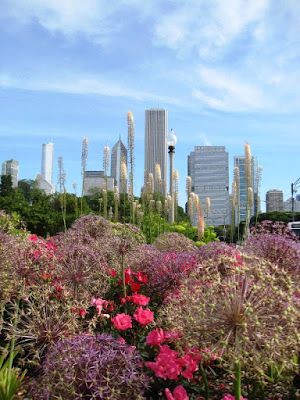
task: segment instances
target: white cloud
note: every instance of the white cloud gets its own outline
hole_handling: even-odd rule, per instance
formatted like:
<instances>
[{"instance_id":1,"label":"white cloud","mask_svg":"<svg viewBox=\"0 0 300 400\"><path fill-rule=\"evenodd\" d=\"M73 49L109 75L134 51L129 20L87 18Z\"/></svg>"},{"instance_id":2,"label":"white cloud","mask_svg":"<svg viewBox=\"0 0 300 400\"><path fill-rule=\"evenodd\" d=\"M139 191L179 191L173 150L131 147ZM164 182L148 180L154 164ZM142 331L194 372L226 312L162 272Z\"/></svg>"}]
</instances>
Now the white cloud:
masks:
<instances>
[{"instance_id":1,"label":"white cloud","mask_svg":"<svg viewBox=\"0 0 300 400\"><path fill-rule=\"evenodd\" d=\"M127 88L119 84L110 82L103 78L96 76L92 76L70 75L70 73L62 74L61 75L69 77L64 79L58 78L52 79L48 76L47 79L36 79L29 78L23 79L11 77L8 75L0 75L0 87L7 88L15 88L34 91L43 91L74 94L83 95L98 95L114 97L120 97L137 100L138 101L156 101L169 104L179 104L178 99L168 96L164 96L154 93L136 90L132 88Z\"/></svg>"},{"instance_id":2,"label":"white cloud","mask_svg":"<svg viewBox=\"0 0 300 400\"><path fill-rule=\"evenodd\" d=\"M210 141L205 133L200 133L199 136L202 140L205 146L212 146L211 142Z\"/></svg>"},{"instance_id":3,"label":"white cloud","mask_svg":"<svg viewBox=\"0 0 300 400\"><path fill-rule=\"evenodd\" d=\"M200 67L197 72L201 80L198 85L200 87L194 89L193 94L195 97L211 108L223 111L251 112L270 108L270 102L259 88L244 82L242 79L231 75L225 71Z\"/></svg>"}]
</instances>

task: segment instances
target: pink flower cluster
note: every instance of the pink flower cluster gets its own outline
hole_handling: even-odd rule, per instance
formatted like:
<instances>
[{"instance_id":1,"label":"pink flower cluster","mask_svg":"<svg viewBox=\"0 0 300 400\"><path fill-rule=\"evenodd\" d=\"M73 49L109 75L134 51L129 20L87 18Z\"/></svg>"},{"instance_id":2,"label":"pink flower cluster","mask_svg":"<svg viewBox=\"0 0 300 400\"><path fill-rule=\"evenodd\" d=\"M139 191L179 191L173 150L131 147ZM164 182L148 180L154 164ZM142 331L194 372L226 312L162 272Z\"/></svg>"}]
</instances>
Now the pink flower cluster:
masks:
<instances>
[{"instance_id":1,"label":"pink flower cluster","mask_svg":"<svg viewBox=\"0 0 300 400\"><path fill-rule=\"evenodd\" d=\"M167 400L189 400L186 390L182 387L184 386L178 385L174 390L172 395L171 391L167 388L165 389L165 393Z\"/></svg>"},{"instance_id":2,"label":"pink flower cluster","mask_svg":"<svg viewBox=\"0 0 300 400\"><path fill-rule=\"evenodd\" d=\"M226 393L225 395L224 393L222 400L235 400L235 396L229 395L231 394ZM241 400L247 400L247 398L245 398L242 396L241 395Z\"/></svg>"}]
</instances>

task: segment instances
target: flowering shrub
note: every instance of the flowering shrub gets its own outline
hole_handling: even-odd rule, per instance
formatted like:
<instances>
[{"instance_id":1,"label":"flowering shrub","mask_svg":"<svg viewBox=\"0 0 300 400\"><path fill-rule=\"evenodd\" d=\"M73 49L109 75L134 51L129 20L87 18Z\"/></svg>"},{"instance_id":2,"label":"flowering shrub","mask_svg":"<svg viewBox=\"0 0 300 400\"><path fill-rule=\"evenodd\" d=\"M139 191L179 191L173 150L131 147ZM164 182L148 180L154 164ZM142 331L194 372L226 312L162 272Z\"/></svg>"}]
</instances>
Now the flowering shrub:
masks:
<instances>
[{"instance_id":1,"label":"flowering shrub","mask_svg":"<svg viewBox=\"0 0 300 400\"><path fill-rule=\"evenodd\" d=\"M254 255L259 256L269 261L290 272L290 273L298 275L300 271L300 248L298 243L291 240L286 237L276 234L264 234L262 233L255 236L249 238L246 243L246 249L249 253Z\"/></svg>"},{"instance_id":2,"label":"flowering shrub","mask_svg":"<svg viewBox=\"0 0 300 400\"><path fill-rule=\"evenodd\" d=\"M176 252L189 252L194 250L198 248L197 247L193 241L182 234L173 232L166 232L157 237L155 241L153 242L153 246L156 247L161 251Z\"/></svg>"},{"instance_id":3,"label":"flowering shrub","mask_svg":"<svg viewBox=\"0 0 300 400\"><path fill-rule=\"evenodd\" d=\"M142 271L148 276L147 289L152 297L156 297L156 301L161 302L162 298L166 295L168 291L172 291L178 287L186 277L189 274L193 271L196 266L196 259L193 254L185 253L166 253L153 260L152 265L146 266Z\"/></svg>"},{"instance_id":4,"label":"flowering shrub","mask_svg":"<svg viewBox=\"0 0 300 400\"><path fill-rule=\"evenodd\" d=\"M299 335L297 326L299 318L299 309L294 302L293 295L297 291L295 286L287 275L268 263L252 258L251 265L248 261L236 268L233 274L225 275L223 279L203 280L203 274L198 271L186 280L177 296L173 296L161 309L158 324L172 330L176 329L182 332L184 343L190 346L201 346L210 349L219 355L223 366L230 371L232 360L240 360L249 379L256 380L266 385L268 381L267 372L271 365L280 365L281 373L276 376L276 385L280 385L281 380L282 388L287 387L292 378L291 372L295 370L293 355L298 352Z\"/></svg>"},{"instance_id":5,"label":"flowering shrub","mask_svg":"<svg viewBox=\"0 0 300 400\"><path fill-rule=\"evenodd\" d=\"M74 230L84 234L87 234L94 239L96 239L103 236L103 235L106 231L110 229L110 223L105 218L92 214L88 214L90 215L84 215L77 219L71 226L70 231Z\"/></svg>"},{"instance_id":6,"label":"flowering shrub","mask_svg":"<svg viewBox=\"0 0 300 400\"><path fill-rule=\"evenodd\" d=\"M289 229L287 225L282 221L278 221L274 222L269 220L265 220L258 224L256 228L253 226L251 229L251 235L254 236L261 234L275 234L286 237L295 241L299 240L298 239L297 235Z\"/></svg>"},{"instance_id":7,"label":"flowering shrub","mask_svg":"<svg viewBox=\"0 0 300 400\"><path fill-rule=\"evenodd\" d=\"M180 385L176 387L173 392L173 396L172 394L168 388L165 389L165 393L167 400L189 400L185 388L184 390L183 386Z\"/></svg>"},{"instance_id":8,"label":"flowering shrub","mask_svg":"<svg viewBox=\"0 0 300 400\"><path fill-rule=\"evenodd\" d=\"M133 348L107 334L97 335L83 334L62 340L50 349L42 366L42 370L32 389L34 398L41 400L61 398L65 400L81 399L86 400L91 399L116 400L133 399L140 400L144 399L143 393L149 386L150 380L145 373L138 366L142 360Z\"/></svg>"}]
</instances>

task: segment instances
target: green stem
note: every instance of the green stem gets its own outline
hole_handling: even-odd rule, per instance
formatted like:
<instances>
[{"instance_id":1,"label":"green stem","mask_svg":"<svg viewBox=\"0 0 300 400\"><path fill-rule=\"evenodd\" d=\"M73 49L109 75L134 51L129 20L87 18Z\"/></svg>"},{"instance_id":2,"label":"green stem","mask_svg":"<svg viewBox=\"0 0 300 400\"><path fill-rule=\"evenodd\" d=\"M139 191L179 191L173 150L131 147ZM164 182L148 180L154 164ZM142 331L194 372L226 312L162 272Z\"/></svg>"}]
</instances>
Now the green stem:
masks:
<instances>
[{"instance_id":1,"label":"green stem","mask_svg":"<svg viewBox=\"0 0 300 400\"><path fill-rule=\"evenodd\" d=\"M123 253L122 256L122 279L123 293L125 299L126 297L126 292L125 275L125 257Z\"/></svg>"},{"instance_id":2,"label":"green stem","mask_svg":"<svg viewBox=\"0 0 300 400\"><path fill-rule=\"evenodd\" d=\"M241 366L240 362L236 362L235 365L235 380L234 384L235 388L235 400L241 400Z\"/></svg>"},{"instance_id":3,"label":"green stem","mask_svg":"<svg viewBox=\"0 0 300 400\"><path fill-rule=\"evenodd\" d=\"M11 341L10 350L9 359L9 363L8 365L10 370L12 369L14 357L15 357L14 353L15 347L15 339L12 339ZM19 308L19 304L20 300L18 299L16 303L16 307L14 316L13 327L15 328L17 324L17 319Z\"/></svg>"},{"instance_id":4,"label":"green stem","mask_svg":"<svg viewBox=\"0 0 300 400\"><path fill-rule=\"evenodd\" d=\"M208 382L205 371L204 370L203 366L200 362L200 372L204 383L205 389L205 399L208 400L209 400L210 396L210 392Z\"/></svg>"}]
</instances>

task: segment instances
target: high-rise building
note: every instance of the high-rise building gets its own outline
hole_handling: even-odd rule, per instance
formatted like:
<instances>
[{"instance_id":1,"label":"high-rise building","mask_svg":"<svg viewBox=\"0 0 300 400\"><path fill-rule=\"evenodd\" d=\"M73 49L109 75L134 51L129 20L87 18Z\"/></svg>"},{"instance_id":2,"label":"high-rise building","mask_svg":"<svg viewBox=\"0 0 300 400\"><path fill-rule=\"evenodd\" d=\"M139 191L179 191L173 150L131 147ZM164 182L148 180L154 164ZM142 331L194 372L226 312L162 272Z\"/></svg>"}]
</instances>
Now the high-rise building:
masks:
<instances>
[{"instance_id":1,"label":"high-rise building","mask_svg":"<svg viewBox=\"0 0 300 400\"><path fill-rule=\"evenodd\" d=\"M292 197L283 202L283 211L287 211L292 212ZM294 197L294 212L300 212L300 201L297 200L297 198L295 199Z\"/></svg>"},{"instance_id":2,"label":"high-rise building","mask_svg":"<svg viewBox=\"0 0 300 400\"><path fill-rule=\"evenodd\" d=\"M105 180L104 171L85 171L84 182L83 195L85 196L95 194L93 193L98 192L104 188L105 186ZM113 191L114 189L114 178L107 176L107 190L109 191Z\"/></svg>"},{"instance_id":3,"label":"high-rise building","mask_svg":"<svg viewBox=\"0 0 300 400\"><path fill-rule=\"evenodd\" d=\"M11 175L12 183L12 187L14 187L14 188L18 186L18 173L19 165L18 161L11 159L12 160L4 161L2 164L2 175Z\"/></svg>"},{"instance_id":4,"label":"high-rise building","mask_svg":"<svg viewBox=\"0 0 300 400\"><path fill-rule=\"evenodd\" d=\"M120 193L123 193L123 189L121 179L121 163L122 159L124 159L127 167L127 149L123 143L120 138L119 138L118 142L113 146L111 154L111 177L114 178L114 182L115 186L117 186Z\"/></svg>"},{"instance_id":5,"label":"high-rise building","mask_svg":"<svg viewBox=\"0 0 300 400\"><path fill-rule=\"evenodd\" d=\"M228 154L225 150L225 146L195 146L194 150L188 157L188 174L191 178L192 184L192 191L198 195L204 209L205 221L207 225L212 225L216 226L230 223L229 196L229 181L228 158ZM210 197L210 212L206 215L205 210L206 198ZM197 221L193 221L194 226Z\"/></svg>"},{"instance_id":6,"label":"high-rise building","mask_svg":"<svg viewBox=\"0 0 300 400\"><path fill-rule=\"evenodd\" d=\"M167 143L168 121L168 111L163 109L150 109L145 111L145 166L144 170L145 174L145 186L147 182L149 173L152 173L155 177L155 166L157 162L160 166L161 172L161 180L162 182L160 192L165 196L165 187L167 180Z\"/></svg>"},{"instance_id":7,"label":"high-rise building","mask_svg":"<svg viewBox=\"0 0 300 400\"><path fill-rule=\"evenodd\" d=\"M247 187L245 171L245 156L234 156L234 166L239 168L239 182L240 186L238 195L239 195L240 212L240 216L239 221L246 221L247 203ZM257 157L251 156L251 184L253 192L253 197L254 203L250 210L250 217L256 214L256 210L259 209L259 203L257 193L258 166ZM236 223L238 220L238 215L236 218Z\"/></svg>"},{"instance_id":8,"label":"high-rise building","mask_svg":"<svg viewBox=\"0 0 300 400\"><path fill-rule=\"evenodd\" d=\"M53 177L53 163L54 147L54 143L52 142L48 142L50 143L44 144L42 146L42 155L41 174L42 176L46 181L52 185Z\"/></svg>"},{"instance_id":9,"label":"high-rise building","mask_svg":"<svg viewBox=\"0 0 300 400\"><path fill-rule=\"evenodd\" d=\"M279 190L273 189L275 190L269 190L266 194L266 212L279 211L283 211L283 192Z\"/></svg>"}]
</instances>

